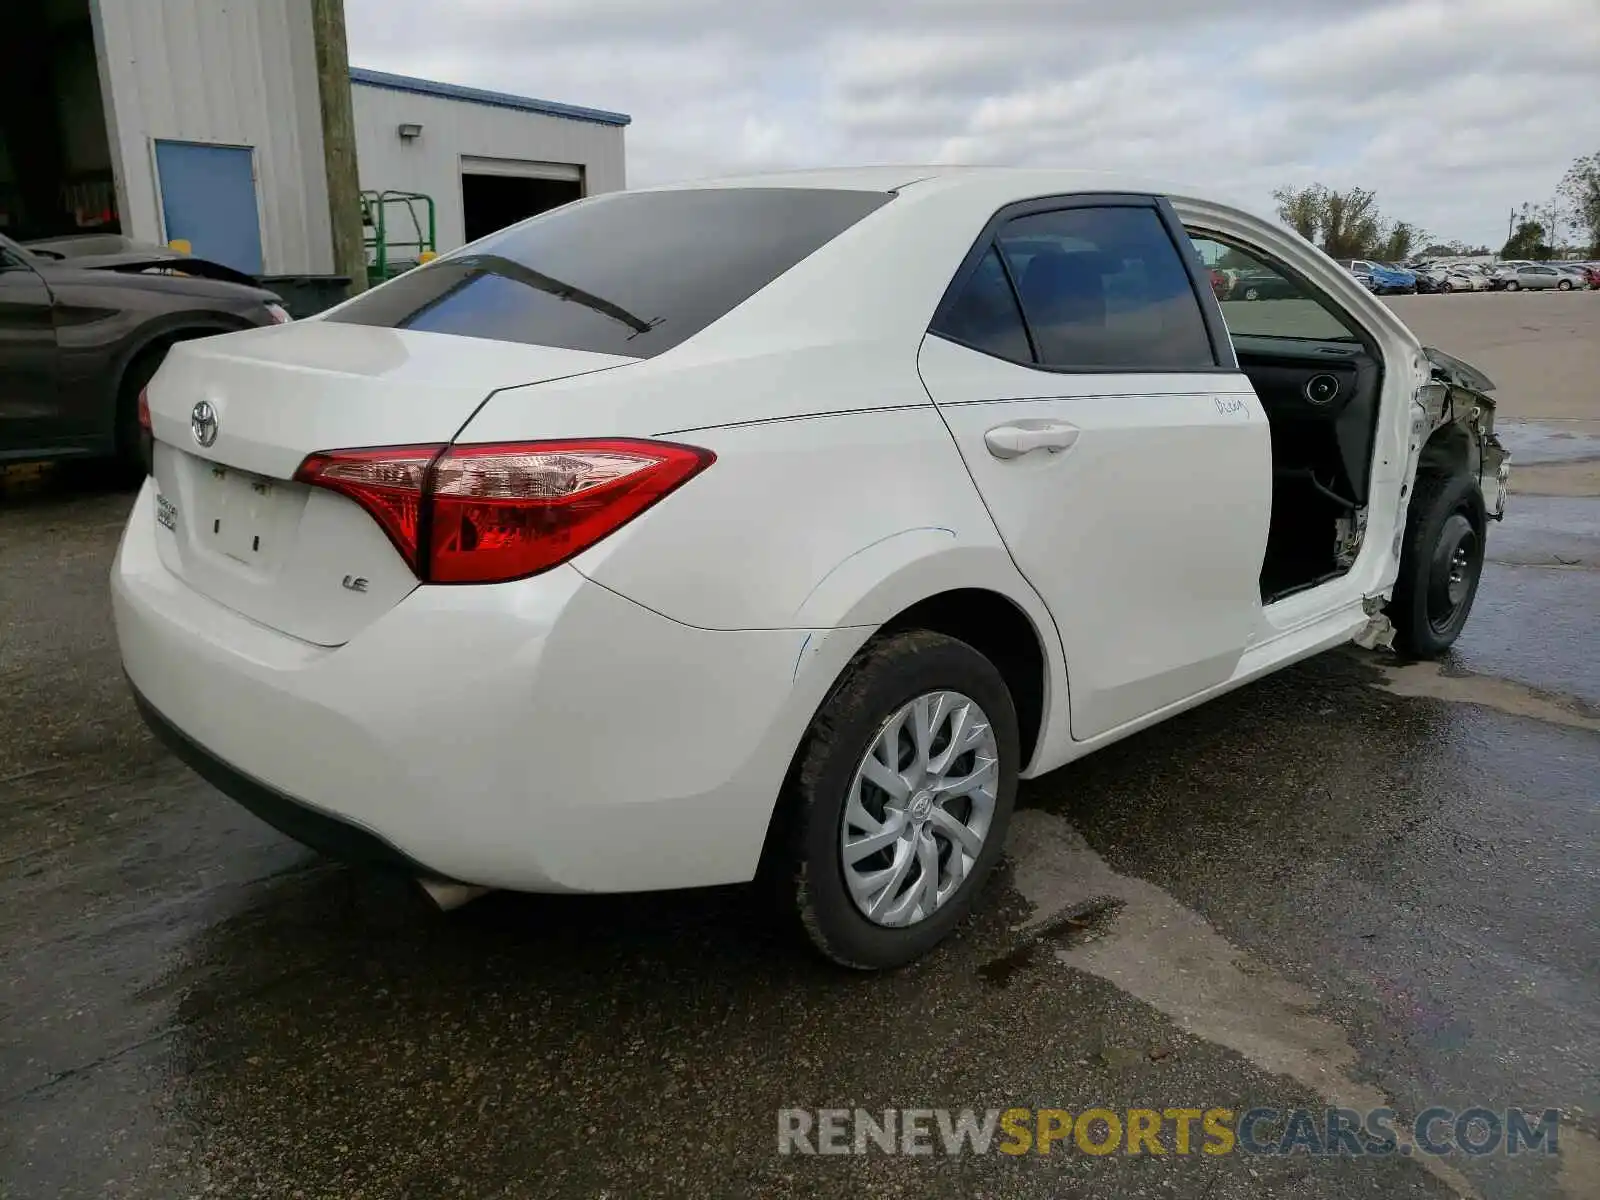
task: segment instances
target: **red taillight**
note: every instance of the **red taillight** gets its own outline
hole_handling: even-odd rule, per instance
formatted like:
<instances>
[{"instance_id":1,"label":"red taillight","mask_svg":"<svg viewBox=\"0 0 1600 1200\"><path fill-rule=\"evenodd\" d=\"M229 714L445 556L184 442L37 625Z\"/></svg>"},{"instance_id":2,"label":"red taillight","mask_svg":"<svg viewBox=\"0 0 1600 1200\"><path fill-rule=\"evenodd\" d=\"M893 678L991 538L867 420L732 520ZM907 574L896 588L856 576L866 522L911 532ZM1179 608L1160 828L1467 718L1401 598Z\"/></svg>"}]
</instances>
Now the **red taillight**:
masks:
<instances>
[{"instance_id":1,"label":"red taillight","mask_svg":"<svg viewBox=\"0 0 1600 1200\"><path fill-rule=\"evenodd\" d=\"M621 439L441 446L408 446L324 452L310 456L295 475L298 481L334 490L355 500L375 517L421 580L442 583L498 582L529 576L554 567L600 541L714 461L711 451L677 444Z\"/></svg>"},{"instance_id":2,"label":"red taillight","mask_svg":"<svg viewBox=\"0 0 1600 1200\"><path fill-rule=\"evenodd\" d=\"M428 469L445 447L437 445L368 448L312 454L302 463L295 476L298 481L330 489L356 501L374 517L414 571L421 575L419 556L422 504Z\"/></svg>"},{"instance_id":3,"label":"red taillight","mask_svg":"<svg viewBox=\"0 0 1600 1200\"><path fill-rule=\"evenodd\" d=\"M152 433L152 426L148 395L148 388L143 388L139 393L137 403L137 419L139 427L143 433L148 434Z\"/></svg>"}]
</instances>

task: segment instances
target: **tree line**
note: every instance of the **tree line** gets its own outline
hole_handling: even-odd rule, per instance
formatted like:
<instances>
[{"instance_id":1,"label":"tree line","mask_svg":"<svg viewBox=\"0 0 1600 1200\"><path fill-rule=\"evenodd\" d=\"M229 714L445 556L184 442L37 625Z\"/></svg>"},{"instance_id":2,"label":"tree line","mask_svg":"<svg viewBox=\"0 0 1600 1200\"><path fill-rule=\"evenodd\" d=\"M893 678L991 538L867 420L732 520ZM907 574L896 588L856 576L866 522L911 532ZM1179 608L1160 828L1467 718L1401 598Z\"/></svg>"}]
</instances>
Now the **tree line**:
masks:
<instances>
[{"instance_id":1,"label":"tree line","mask_svg":"<svg viewBox=\"0 0 1600 1200\"><path fill-rule=\"evenodd\" d=\"M1306 187L1280 187L1273 192L1279 218L1333 258L1399 262L1415 256L1434 257L1484 255L1491 253L1489 246L1470 247L1461 242L1436 240L1412 222L1387 220L1377 206L1376 192L1358 187L1341 191L1316 182ZM1500 251L1502 258L1552 259L1565 249L1600 258L1600 152L1576 159L1561 180L1552 199L1541 204L1526 203L1513 213L1508 239ZM1564 245L1562 236L1568 232L1578 239L1575 245Z\"/></svg>"},{"instance_id":2,"label":"tree line","mask_svg":"<svg viewBox=\"0 0 1600 1200\"><path fill-rule=\"evenodd\" d=\"M1525 203L1512 213L1510 234L1502 252L1502 257L1548 260L1570 250L1587 257L1600 257L1600 151L1576 159L1559 182L1553 197L1542 203Z\"/></svg>"}]
</instances>

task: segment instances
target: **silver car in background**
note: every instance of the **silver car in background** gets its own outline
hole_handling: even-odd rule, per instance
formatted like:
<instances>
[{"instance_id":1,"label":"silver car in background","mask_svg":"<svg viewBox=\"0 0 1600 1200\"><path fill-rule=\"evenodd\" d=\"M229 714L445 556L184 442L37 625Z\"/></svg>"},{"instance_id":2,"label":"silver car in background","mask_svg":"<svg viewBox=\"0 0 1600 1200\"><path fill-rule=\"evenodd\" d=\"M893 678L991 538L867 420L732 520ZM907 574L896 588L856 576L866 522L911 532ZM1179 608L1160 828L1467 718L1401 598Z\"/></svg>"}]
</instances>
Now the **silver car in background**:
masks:
<instances>
[{"instance_id":1,"label":"silver car in background","mask_svg":"<svg viewBox=\"0 0 1600 1200\"><path fill-rule=\"evenodd\" d=\"M1495 278L1507 291L1542 289L1554 289L1568 291L1585 286L1585 279L1571 271L1543 264L1509 265L1496 273Z\"/></svg>"}]
</instances>

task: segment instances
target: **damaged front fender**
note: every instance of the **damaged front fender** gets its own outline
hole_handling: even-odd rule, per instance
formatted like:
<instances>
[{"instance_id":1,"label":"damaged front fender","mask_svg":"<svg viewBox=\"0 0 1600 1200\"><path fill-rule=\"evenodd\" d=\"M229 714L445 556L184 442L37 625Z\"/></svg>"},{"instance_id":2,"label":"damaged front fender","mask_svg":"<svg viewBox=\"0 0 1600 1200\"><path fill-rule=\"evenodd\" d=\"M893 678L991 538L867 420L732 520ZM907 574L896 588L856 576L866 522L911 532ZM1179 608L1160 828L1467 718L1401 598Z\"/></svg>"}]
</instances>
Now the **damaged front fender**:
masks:
<instances>
[{"instance_id":1,"label":"damaged front fender","mask_svg":"<svg viewBox=\"0 0 1600 1200\"><path fill-rule=\"evenodd\" d=\"M1414 429L1418 446L1429 445L1440 431L1453 426L1458 433L1450 435L1465 443L1468 470L1478 479L1487 515L1496 521L1504 518L1510 468L1509 453L1494 432L1496 401L1488 394L1496 385L1480 371L1460 359L1431 347L1423 348L1431 366L1431 380L1416 393L1420 410L1415 416Z\"/></svg>"}]
</instances>

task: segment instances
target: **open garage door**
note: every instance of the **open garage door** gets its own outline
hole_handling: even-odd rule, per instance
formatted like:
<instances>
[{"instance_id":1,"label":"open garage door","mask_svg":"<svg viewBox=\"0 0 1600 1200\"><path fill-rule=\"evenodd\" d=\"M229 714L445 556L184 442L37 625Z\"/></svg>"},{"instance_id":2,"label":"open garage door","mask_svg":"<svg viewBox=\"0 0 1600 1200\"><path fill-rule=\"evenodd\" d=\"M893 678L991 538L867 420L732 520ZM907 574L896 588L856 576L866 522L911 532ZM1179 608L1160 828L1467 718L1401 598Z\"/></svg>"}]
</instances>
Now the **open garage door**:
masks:
<instances>
[{"instance_id":1,"label":"open garage door","mask_svg":"<svg viewBox=\"0 0 1600 1200\"><path fill-rule=\"evenodd\" d=\"M519 221L582 197L584 193L583 169L578 165L463 156L461 166L464 236L470 242Z\"/></svg>"},{"instance_id":2,"label":"open garage door","mask_svg":"<svg viewBox=\"0 0 1600 1200\"><path fill-rule=\"evenodd\" d=\"M5 60L0 69L0 231L18 241L88 234L114 234L121 230L89 0L9 0L0 6L0 29L5 33Z\"/></svg>"}]
</instances>

